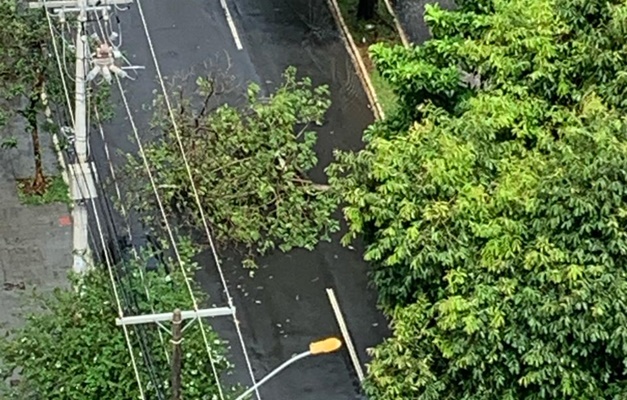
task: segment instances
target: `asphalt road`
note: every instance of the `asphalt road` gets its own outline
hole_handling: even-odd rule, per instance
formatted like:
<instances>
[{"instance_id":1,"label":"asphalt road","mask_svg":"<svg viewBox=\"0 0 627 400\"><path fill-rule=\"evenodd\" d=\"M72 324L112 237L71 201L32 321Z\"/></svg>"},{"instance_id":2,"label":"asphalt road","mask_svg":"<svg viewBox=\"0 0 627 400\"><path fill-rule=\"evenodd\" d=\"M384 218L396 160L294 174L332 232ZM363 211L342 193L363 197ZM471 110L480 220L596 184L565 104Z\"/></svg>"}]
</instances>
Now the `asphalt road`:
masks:
<instances>
[{"instance_id":1,"label":"asphalt road","mask_svg":"<svg viewBox=\"0 0 627 400\"><path fill-rule=\"evenodd\" d=\"M247 83L255 80L267 90L272 90L286 66L295 65L301 75L310 76L315 84L329 84L333 104L327 115L327 121L319 131L317 150L320 163L312 175L314 180L324 181L323 168L331 161L333 149L357 149L361 144L361 133L373 120L365 95L338 34L324 0L226 0L233 18L234 30L229 25L219 0L143 0L144 10L163 74L170 77L191 72L197 74L208 73L231 77L228 91L216 101L237 102ZM261 267L252 277L232 258L225 254L223 264L238 313L256 377L260 379L287 358L306 349L309 341L340 333L325 291L329 287L335 290L362 363L367 360L366 348L377 345L387 333L386 322L375 306L375 293L367 287L367 265L361 260L361 249L344 249L336 239L333 243L324 243L311 252L300 250L285 254L274 254L260 260ZM346 349L335 354L306 359L291 367L260 390L262 398L275 400L361 399L358 382ZM137 80L124 82L143 140L153 137L148 128L153 91L158 89L156 75L137 8L120 13L123 33L123 49L134 63L147 66ZM133 133L121 107L114 121L106 125L106 140L115 167L119 167L124 153L135 152L137 147L128 138ZM234 374L226 378L232 382L250 383L232 322L227 318L214 321L214 328L232 344L232 359L236 366ZM199 275L200 282L216 303L223 301L216 271L210 257L203 255L200 260L204 268ZM104 145L97 134L92 131L91 150L102 178L108 177ZM242 49L237 50L235 36L241 41Z\"/></svg>"},{"instance_id":2,"label":"asphalt road","mask_svg":"<svg viewBox=\"0 0 627 400\"><path fill-rule=\"evenodd\" d=\"M400 22L411 43L420 44L429 39L430 35L429 29L424 19L424 11L425 5L432 3L438 3L441 8L446 9L452 9L455 7L454 0L394 0L396 12Z\"/></svg>"}]
</instances>

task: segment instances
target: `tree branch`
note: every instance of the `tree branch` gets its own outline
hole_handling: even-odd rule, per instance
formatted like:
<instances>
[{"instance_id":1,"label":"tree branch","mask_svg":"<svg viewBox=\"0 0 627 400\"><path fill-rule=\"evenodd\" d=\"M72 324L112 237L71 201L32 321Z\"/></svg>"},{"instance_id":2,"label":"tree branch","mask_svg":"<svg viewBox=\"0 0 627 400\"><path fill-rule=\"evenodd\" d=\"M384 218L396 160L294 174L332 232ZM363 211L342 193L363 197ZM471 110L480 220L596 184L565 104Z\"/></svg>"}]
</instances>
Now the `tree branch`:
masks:
<instances>
[{"instance_id":1,"label":"tree branch","mask_svg":"<svg viewBox=\"0 0 627 400\"><path fill-rule=\"evenodd\" d=\"M322 184L315 183L310 180L307 180L299 178L292 178L292 181L298 183L305 185L309 185L314 188L318 190L325 191L327 191L331 189L330 185Z\"/></svg>"}]
</instances>

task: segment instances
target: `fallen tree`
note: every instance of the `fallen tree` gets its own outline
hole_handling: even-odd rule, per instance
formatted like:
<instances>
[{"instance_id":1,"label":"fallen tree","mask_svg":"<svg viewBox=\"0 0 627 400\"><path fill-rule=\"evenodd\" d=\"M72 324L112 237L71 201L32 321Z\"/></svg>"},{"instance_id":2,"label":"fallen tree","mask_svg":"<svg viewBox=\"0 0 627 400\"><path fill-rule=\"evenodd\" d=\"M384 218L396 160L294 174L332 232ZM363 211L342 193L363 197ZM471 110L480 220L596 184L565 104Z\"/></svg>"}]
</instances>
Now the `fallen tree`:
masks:
<instances>
[{"instance_id":1,"label":"fallen tree","mask_svg":"<svg viewBox=\"0 0 627 400\"><path fill-rule=\"evenodd\" d=\"M330 104L327 87L314 87L308 78L298 80L294 68L286 71L282 84L267 98L261 98L259 85L251 84L248 89L246 105L239 107L225 105L212 109L210 105L217 83L212 79L198 78L195 91L189 94L183 89L185 82L173 91L175 127L162 99L158 99L153 126L160 138L145 147L145 154L167 213L178 215L182 225L202 230L203 222L196 195L201 205L209 227L220 245L229 243L243 246L251 256L279 247L283 252L295 247L312 249L320 239L329 240L329 235L338 230L338 222L331 217L337 206L336 199L326 186L312 182L307 174L317 163L315 152L316 133L312 127L323 123L324 115ZM141 156L129 156L126 171L129 187L127 201L142 210L144 218L154 223L155 210L159 209Z\"/></svg>"}]
</instances>

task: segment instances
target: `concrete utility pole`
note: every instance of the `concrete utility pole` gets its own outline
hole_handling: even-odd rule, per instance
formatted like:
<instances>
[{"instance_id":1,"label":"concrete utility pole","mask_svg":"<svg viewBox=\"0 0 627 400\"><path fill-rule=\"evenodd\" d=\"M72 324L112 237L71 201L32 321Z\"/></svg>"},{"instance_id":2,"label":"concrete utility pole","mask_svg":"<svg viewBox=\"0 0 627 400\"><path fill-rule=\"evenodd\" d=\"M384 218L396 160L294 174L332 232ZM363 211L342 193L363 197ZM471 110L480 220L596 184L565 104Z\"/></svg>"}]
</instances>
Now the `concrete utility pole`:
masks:
<instances>
[{"instance_id":1,"label":"concrete utility pole","mask_svg":"<svg viewBox=\"0 0 627 400\"><path fill-rule=\"evenodd\" d=\"M70 191L74 204L72 211L73 225L73 270L77 273L83 273L91 266L91 258L88 239L88 224L87 201L91 200L97 196L95 177L91 174L95 169L88 160L88 148L87 144L88 136L86 100L87 96L86 77L86 61L87 38L85 34L85 24L88 20L88 11L108 11L112 5L132 3L132 0L43 0L45 1L29 2L29 8L48 8L57 13L78 12L77 26L75 74L75 88L74 133L76 156L74 163L69 165L70 179Z\"/></svg>"},{"instance_id":2,"label":"concrete utility pole","mask_svg":"<svg viewBox=\"0 0 627 400\"><path fill-rule=\"evenodd\" d=\"M86 0L77 0L79 11L76 44L75 81L75 118L74 129L77 163L71 166L73 173L73 192L81 187L79 178L83 178L83 182L93 185L93 176L85 176L81 173L86 170L91 172L93 168L85 168L87 160L87 136L85 66L85 49L86 45L84 31L87 18L87 7ZM79 273L85 272L91 263L91 258L89 253L87 199L83 196L95 197L95 190L88 186L86 192L74 193L74 206L72 210L73 222L74 261L73 266L74 272Z\"/></svg>"}]
</instances>

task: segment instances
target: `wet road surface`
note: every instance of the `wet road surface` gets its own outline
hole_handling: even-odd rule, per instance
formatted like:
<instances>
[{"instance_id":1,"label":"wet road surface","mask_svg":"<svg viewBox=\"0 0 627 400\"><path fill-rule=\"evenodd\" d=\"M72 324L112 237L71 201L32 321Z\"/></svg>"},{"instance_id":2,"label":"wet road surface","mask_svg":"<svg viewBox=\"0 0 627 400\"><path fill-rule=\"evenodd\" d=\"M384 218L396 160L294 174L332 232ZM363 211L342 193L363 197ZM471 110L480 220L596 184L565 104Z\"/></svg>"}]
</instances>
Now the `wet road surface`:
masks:
<instances>
[{"instance_id":1,"label":"wet road surface","mask_svg":"<svg viewBox=\"0 0 627 400\"><path fill-rule=\"evenodd\" d=\"M163 74L169 77L192 70L197 74L219 70L235 78L228 91L219 101L237 101L247 82L255 81L268 91L272 89L287 66L297 66L300 75L312 77L314 84L329 84L333 104L327 115L327 123L320 129L317 148L320 164L312 174L313 180L324 181L323 169L331 161L333 149L355 149L361 146L361 131L374 120L365 95L340 39L324 0L227 0L235 28L243 48L239 51L219 0L141 0ZM335 291L362 363L367 360L366 348L376 345L387 332L385 321L375 307L376 294L369 289L361 249L343 248L336 239L333 243L323 243L311 252L299 250L285 254L277 253L261 259L253 278L237 263L236 258L223 254L223 266L236 307L256 378L260 379L291 355L304 351L310 341L340 333L325 291L329 286ZM261 398L281 400L361 399L357 378L347 353L344 349L336 354L308 358L292 366L260 389ZM149 140L148 124L153 91L158 89L155 70L136 7L120 14L124 36L123 50L128 53L132 62L147 66L137 80L124 83L143 140ZM137 151L129 137L132 133L123 108L118 108L114 122L105 125L107 143L115 168L121 165L123 153ZM249 385L250 380L231 320L226 318L212 321L218 332L232 343L231 360L237 365L234 374L224 379ZM197 277L215 304L225 305L217 273L211 257L206 254L200 258L203 269ZM102 178L109 175L102 140L92 131L91 150Z\"/></svg>"},{"instance_id":2,"label":"wet road surface","mask_svg":"<svg viewBox=\"0 0 627 400\"><path fill-rule=\"evenodd\" d=\"M402 27L408 37L409 41L416 44L420 44L429 39L430 35L429 29L424 19L424 8L426 4L437 3L444 9L452 9L455 7L454 0L394 0L394 7Z\"/></svg>"}]
</instances>

